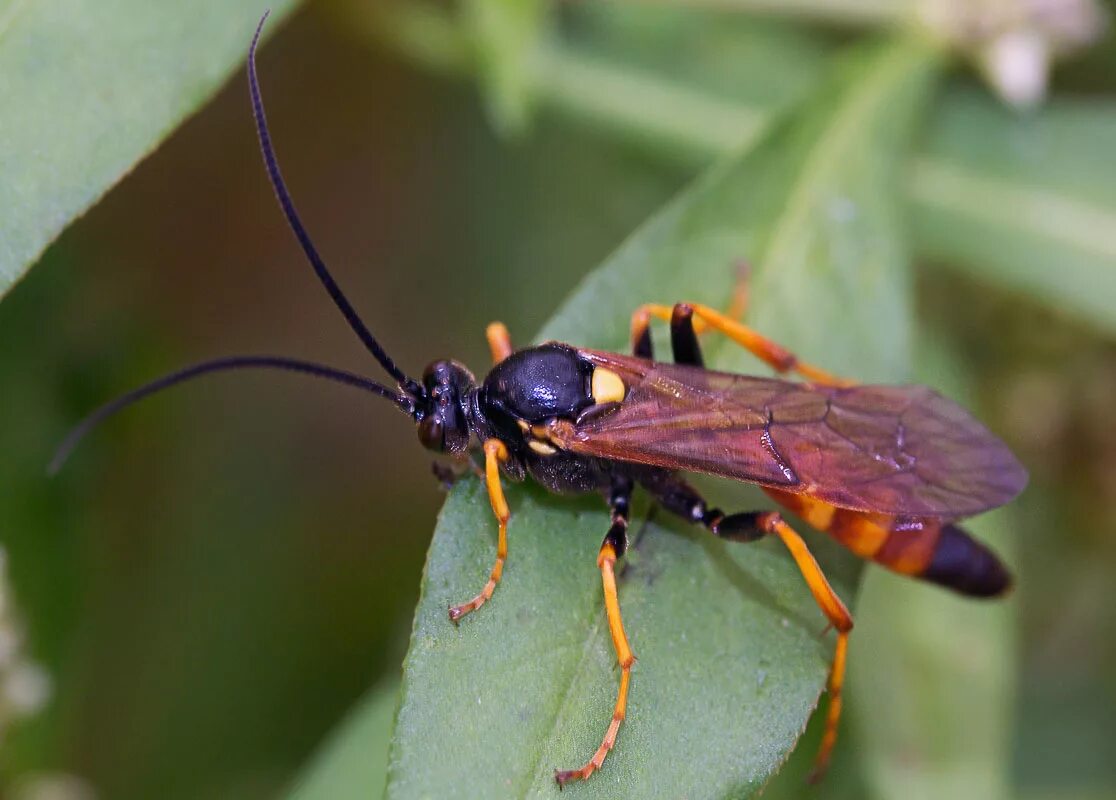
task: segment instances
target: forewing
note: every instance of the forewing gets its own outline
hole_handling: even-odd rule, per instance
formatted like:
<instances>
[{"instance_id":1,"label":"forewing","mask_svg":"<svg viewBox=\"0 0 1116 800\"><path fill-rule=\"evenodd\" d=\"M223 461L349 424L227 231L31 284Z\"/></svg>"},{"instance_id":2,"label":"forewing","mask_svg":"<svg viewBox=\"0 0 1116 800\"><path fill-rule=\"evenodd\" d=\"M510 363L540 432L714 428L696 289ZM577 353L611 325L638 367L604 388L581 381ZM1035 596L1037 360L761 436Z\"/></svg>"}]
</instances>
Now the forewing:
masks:
<instances>
[{"instance_id":1,"label":"forewing","mask_svg":"<svg viewBox=\"0 0 1116 800\"><path fill-rule=\"evenodd\" d=\"M865 386L834 388L651 362L610 353L583 350L584 356L620 375L630 391L616 410L575 424L560 421L552 426L551 437L560 447L583 454L713 474L806 494L840 507L911 516L965 517L1009 502L1026 484L1027 474L1005 445L955 403L922 386Z\"/></svg>"}]
</instances>

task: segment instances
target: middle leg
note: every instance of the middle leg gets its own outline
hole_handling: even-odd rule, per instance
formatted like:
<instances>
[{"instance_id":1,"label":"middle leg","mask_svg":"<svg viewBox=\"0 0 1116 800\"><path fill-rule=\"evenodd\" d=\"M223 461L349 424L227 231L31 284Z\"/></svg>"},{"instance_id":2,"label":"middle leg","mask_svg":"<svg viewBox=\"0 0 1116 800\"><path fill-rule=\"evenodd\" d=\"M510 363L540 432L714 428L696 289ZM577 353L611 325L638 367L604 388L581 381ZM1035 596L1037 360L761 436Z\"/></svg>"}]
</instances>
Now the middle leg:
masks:
<instances>
[{"instance_id":1,"label":"middle leg","mask_svg":"<svg viewBox=\"0 0 1116 800\"><path fill-rule=\"evenodd\" d=\"M621 478L613 486L610 499L612 514L612 524L602 543L599 553L597 563L601 572L604 598L609 628L621 673L619 691L612 718L601 744L587 763L577 770L555 771L555 779L560 788L570 781L587 779L592 773L599 769L615 744L619 728L625 717L631 667L635 659L623 627L619 604L615 573L615 563L625 552L627 545L627 532L630 500L633 487L631 480Z\"/></svg>"}]
</instances>

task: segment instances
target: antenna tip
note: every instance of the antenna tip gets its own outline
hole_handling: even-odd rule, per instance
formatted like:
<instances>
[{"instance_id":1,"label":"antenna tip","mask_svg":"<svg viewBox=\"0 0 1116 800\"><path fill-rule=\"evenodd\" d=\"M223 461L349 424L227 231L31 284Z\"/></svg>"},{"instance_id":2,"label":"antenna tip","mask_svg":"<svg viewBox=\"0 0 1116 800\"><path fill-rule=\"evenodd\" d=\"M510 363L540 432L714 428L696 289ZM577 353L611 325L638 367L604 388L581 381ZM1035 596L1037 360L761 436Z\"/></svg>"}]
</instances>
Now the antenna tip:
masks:
<instances>
[{"instance_id":1,"label":"antenna tip","mask_svg":"<svg viewBox=\"0 0 1116 800\"><path fill-rule=\"evenodd\" d=\"M262 33L263 28L271 14L271 9L269 8L263 12L258 24L252 41L251 49L253 52L256 48Z\"/></svg>"},{"instance_id":2,"label":"antenna tip","mask_svg":"<svg viewBox=\"0 0 1116 800\"><path fill-rule=\"evenodd\" d=\"M61 452L57 452L53 457L47 466L45 471L48 478L55 478L67 459L69 453Z\"/></svg>"},{"instance_id":3,"label":"antenna tip","mask_svg":"<svg viewBox=\"0 0 1116 800\"><path fill-rule=\"evenodd\" d=\"M66 464L80 439L84 436L86 426L84 423L70 431L68 435L56 449L46 469L46 475L51 478L55 477Z\"/></svg>"}]
</instances>

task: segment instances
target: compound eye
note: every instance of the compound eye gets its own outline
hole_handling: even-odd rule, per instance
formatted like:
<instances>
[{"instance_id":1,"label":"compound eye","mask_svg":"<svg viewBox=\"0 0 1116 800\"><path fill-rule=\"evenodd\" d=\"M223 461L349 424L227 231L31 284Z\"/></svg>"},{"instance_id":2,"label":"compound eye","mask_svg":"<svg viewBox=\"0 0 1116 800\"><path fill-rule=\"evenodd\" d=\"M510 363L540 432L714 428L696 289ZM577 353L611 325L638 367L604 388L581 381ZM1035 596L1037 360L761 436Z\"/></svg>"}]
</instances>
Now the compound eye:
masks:
<instances>
[{"instance_id":1,"label":"compound eye","mask_svg":"<svg viewBox=\"0 0 1116 800\"><path fill-rule=\"evenodd\" d=\"M440 418L436 416L429 416L421 421L418 426L418 435L421 442L427 449L438 451L444 450L444 426Z\"/></svg>"}]
</instances>

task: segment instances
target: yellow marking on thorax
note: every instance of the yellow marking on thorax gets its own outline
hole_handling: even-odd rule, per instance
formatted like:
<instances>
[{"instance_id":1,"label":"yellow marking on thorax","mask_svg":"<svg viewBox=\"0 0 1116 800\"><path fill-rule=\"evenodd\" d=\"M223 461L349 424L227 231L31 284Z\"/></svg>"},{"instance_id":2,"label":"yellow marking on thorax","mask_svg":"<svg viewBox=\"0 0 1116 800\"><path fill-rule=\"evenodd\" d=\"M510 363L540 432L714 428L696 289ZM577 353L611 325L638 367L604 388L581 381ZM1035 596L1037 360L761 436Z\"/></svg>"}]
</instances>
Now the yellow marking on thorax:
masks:
<instances>
[{"instance_id":1,"label":"yellow marking on thorax","mask_svg":"<svg viewBox=\"0 0 1116 800\"><path fill-rule=\"evenodd\" d=\"M596 367L593 372L591 380L591 394L594 402L600 404L612 402L620 402L625 398L627 389L623 381L617 373L602 367Z\"/></svg>"},{"instance_id":2,"label":"yellow marking on thorax","mask_svg":"<svg viewBox=\"0 0 1116 800\"><path fill-rule=\"evenodd\" d=\"M547 443L532 439L528 441L529 448L540 455L552 455L557 452L555 448Z\"/></svg>"}]
</instances>

